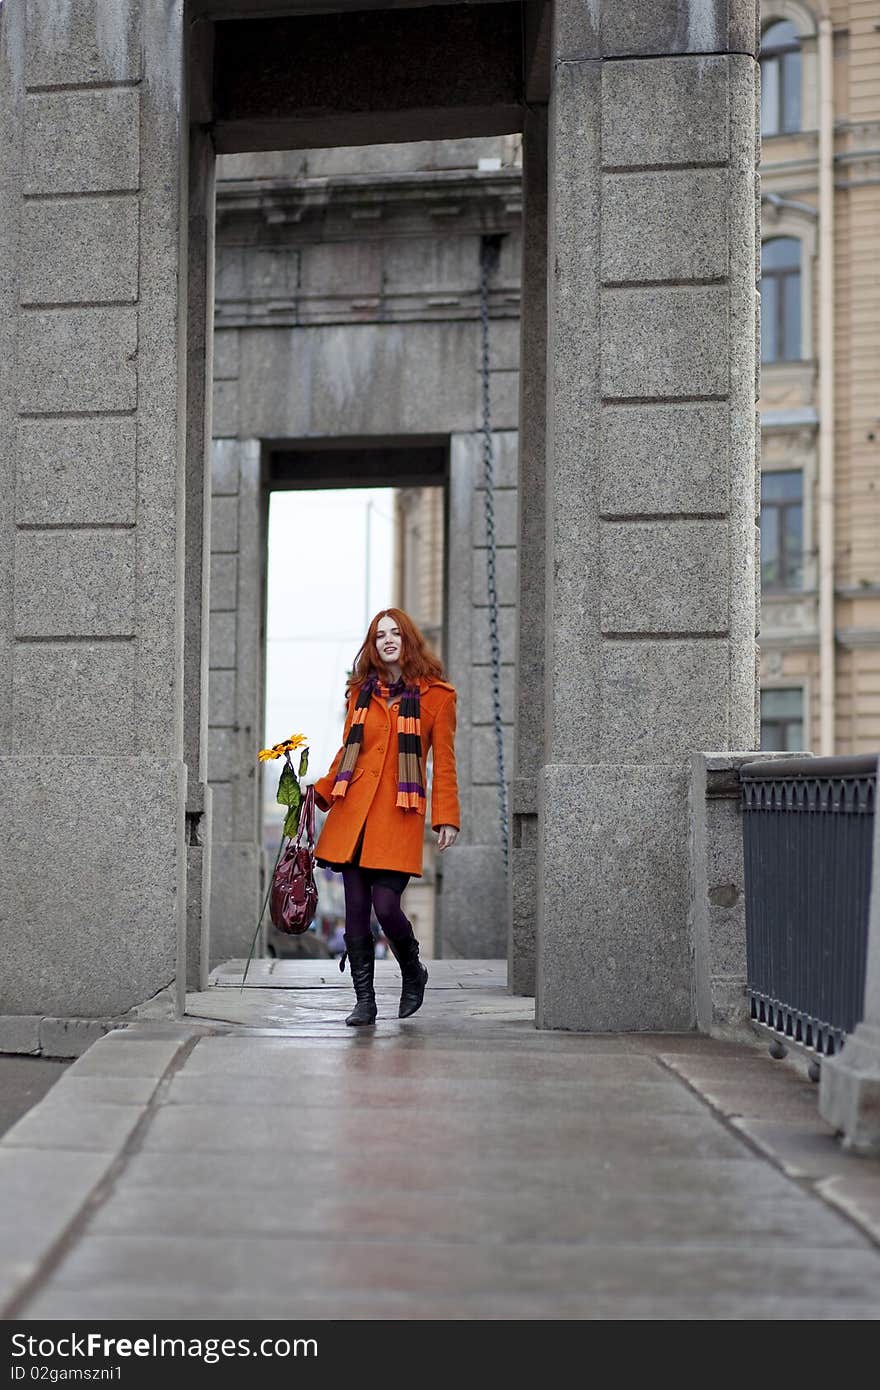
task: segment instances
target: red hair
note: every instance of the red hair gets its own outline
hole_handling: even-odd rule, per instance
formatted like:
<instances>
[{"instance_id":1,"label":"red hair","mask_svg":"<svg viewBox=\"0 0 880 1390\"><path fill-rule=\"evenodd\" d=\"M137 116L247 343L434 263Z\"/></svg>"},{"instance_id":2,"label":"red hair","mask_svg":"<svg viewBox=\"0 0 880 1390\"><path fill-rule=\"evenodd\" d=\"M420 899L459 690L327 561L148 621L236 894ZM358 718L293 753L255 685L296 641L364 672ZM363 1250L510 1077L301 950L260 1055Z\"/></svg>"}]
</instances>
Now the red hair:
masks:
<instances>
[{"instance_id":1,"label":"red hair","mask_svg":"<svg viewBox=\"0 0 880 1390\"><path fill-rule=\"evenodd\" d=\"M346 690L346 697L374 671L385 681L390 680L390 673L379 652L376 641L377 630L381 619L386 616L392 619L399 630L401 638L401 651L399 663L403 677L408 684L415 684L420 677L445 680L442 662L428 646L425 637L412 619L400 608L388 608L377 613L371 621L364 641L356 656Z\"/></svg>"}]
</instances>

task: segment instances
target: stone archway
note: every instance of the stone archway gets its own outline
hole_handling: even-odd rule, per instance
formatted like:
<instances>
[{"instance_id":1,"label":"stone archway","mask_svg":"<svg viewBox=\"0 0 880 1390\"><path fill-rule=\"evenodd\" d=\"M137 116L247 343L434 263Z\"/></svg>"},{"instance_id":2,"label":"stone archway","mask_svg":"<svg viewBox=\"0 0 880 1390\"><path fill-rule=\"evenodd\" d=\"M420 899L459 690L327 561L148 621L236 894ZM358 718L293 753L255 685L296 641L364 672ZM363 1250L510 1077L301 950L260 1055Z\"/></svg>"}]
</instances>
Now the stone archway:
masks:
<instances>
[{"instance_id":1,"label":"stone archway","mask_svg":"<svg viewBox=\"0 0 880 1390\"><path fill-rule=\"evenodd\" d=\"M196 0L162 12L133 0L89 0L60 14L51 0L4 4L0 80L0 251L0 445L5 497L15 500L2 540L4 715L0 810L8 842L0 874L0 902L10 941L7 1010L114 1013L185 973L185 868L209 850L204 769L205 548L198 517L204 482L210 240L206 228L212 151L482 133L525 127L524 472L534 503L520 518L519 692L514 783L514 987L526 988L534 945L538 1025L563 1028L680 1028L693 1024L686 912L687 813L684 768L693 748L749 747L754 741L755 292L756 16L751 1L652 7L644 15L612 0L589 9L565 1L521 6L444 6L445 60L436 51L436 10L409 8L297 19L293 3L275 8L312 35L295 84L280 79L278 30L261 61L257 20L236 36L236 72L222 64L232 16L250 11L244 0ZM381 56L392 21L400 37L395 65L339 62L352 36ZM336 91L316 116L307 94L331 72ZM547 107L547 218L541 218L543 107ZM189 169L190 217L179 199ZM547 225L546 294L540 244ZM47 859L56 873L36 892Z\"/></svg>"}]
</instances>

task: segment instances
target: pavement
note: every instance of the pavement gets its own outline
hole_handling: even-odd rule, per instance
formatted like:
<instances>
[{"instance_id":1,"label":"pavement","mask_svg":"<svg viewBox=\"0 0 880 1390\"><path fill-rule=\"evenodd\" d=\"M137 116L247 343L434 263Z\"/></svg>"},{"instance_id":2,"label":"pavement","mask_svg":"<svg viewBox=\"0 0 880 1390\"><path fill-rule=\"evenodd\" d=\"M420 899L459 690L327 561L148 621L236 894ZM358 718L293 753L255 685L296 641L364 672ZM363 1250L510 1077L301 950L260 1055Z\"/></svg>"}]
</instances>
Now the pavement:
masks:
<instances>
[{"instance_id":1,"label":"pavement","mask_svg":"<svg viewBox=\"0 0 880 1390\"><path fill-rule=\"evenodd\" d=\"M687 1035L609 1035L537 1032L532 1001L507 994L502 961L429 961L430 981L423 1010L406 1021L395 1017L400 977L393 960L376 963L379 1021L374 1030L344 1027L353 992L334 961L264 961L240 991L241 961L219 969L208 992L190 995L184 1020L144 1020L96 1041L0 1142L0 1298L4 1319L668 1319L875 1319L880 1311L880 1163L846 1153L816 1112L817 1093L799 1059L773 1062L760 1042L731 1043Z\"/></svg>"}]
</instances>

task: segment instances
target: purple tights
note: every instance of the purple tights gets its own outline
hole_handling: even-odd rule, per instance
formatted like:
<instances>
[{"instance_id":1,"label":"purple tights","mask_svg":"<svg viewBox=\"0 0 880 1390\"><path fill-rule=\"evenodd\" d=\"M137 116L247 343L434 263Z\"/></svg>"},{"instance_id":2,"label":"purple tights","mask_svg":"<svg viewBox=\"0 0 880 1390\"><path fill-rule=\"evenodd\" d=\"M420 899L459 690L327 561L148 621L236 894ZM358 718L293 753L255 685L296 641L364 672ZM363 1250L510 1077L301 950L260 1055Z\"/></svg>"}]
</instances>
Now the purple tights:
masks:
<instances>
[{"instance_id":1,"label":"purple tights","mask_svg":"<svg viewBox=\"0 0 880 1390\"><path fill-rule=\"evenodd\" d=\"M346 910L345 933L349 939L364 939L370 935L370 921L371 905L385 935L392 941L402 941L412 933L412 925L401 909L401 895L387 886L371 883L369 876L359 866L351 865L342 869Z\"/></svg>"}]
</instances>

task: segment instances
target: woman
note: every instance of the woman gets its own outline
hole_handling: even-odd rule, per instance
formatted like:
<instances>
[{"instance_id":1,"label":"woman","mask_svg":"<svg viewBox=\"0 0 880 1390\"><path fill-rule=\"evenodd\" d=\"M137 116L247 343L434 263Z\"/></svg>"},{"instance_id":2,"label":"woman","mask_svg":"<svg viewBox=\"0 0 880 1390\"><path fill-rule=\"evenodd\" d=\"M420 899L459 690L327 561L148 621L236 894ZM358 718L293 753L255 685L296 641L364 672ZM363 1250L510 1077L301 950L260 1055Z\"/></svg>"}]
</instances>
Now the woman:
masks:
<instances>
[{"instance_id":1,"label":"woman","mask_svg":"<svg viewBox=\"0 0 880 1390\"><path fill-rule=\"evenodd\" d=\"M461 827L454 749L457 692L443 677L442 667L412 619L395 607L374 616L358 654L346 692L347 706L342 745L326 775L314 783L316 803L328 813L316 847L316 862L343 873L346 914L344 939L357 1001L345 1023L353 1026L374 1024L377 1012L374 988L374 943L370 927L371 905L401 969L402 985L398 1017L405 1018L416 1012L423 1001L428 972L419 960L419 945L399 900L410 876L421 876L426 808L425 759L433 748L432 824L441 853L454 843Z\"/></svg>"}]
</instances>

